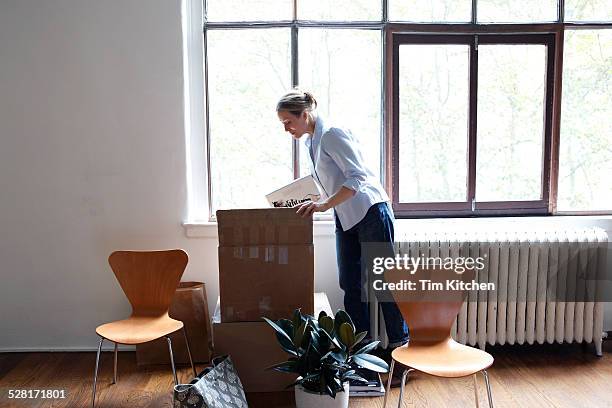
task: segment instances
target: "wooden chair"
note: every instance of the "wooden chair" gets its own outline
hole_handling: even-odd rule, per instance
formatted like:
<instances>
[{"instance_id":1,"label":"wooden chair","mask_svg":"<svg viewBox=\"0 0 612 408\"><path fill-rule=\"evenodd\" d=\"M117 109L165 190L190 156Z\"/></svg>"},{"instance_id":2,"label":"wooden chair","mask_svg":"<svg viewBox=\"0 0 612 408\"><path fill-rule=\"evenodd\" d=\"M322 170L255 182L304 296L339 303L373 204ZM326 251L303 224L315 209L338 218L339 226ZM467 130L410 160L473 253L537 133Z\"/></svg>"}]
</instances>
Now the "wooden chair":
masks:
<instances>
[{"instance_id":1,"label":"wooden chair","mask_svg":"<svg viewBox=\"0 0 612 408\"><path fill-rule=\"evenodd\" d=\"M482 372L486 383L489 407L493 408L493 404L489 380L486 369L492 365L494 360L490 354L484 351L457 343L451 337L451 327L467 295L466 291L446 287L446 282L458 279L465 282L471 282L475 276L475 270L468 270L460 276L454 270L432 269L426 270L417 270L410 280L415 281L417 285L414 291L392 291L395 300L410 330L410 339L408 345L393 349L389 378L382 408L386 408L395 362L399 363L407 367L402 374L398 407L401 407L405 384L409 372L416 370L438 377L456 378L473 375L477 408L479 405L476 378L476 373ZM385 273L386 282L399 282L408 276L406 271L391 270ZM420 289L420 279L443 284L444 290L429 291Z\"/></svg>"},{"instance_id":2,"label":"wooden chair","mask_svg":"<svg viewBox=\"0 0 612 408\"><path fill-rule=\"evenodd\" d=\"M129 318L104 324L96 328L96 332L100 337L95 366L92 399L92 407L95 407L95 397L100 354L103 342L106 338L115 343L114 352L114 372L112 385L117 382L117 350L118 344L134 345L148 342L163 337L167 339L174 382L178 383L171 342L169 335L182 328L194 377L196 373L183 323L169 317L168 312L173 296L188 262L188 255L183 250L166 250L164 251L117 251L112 253L109 258L109 263L132 307L132 313Z\"/></svg>"}]
</instances>

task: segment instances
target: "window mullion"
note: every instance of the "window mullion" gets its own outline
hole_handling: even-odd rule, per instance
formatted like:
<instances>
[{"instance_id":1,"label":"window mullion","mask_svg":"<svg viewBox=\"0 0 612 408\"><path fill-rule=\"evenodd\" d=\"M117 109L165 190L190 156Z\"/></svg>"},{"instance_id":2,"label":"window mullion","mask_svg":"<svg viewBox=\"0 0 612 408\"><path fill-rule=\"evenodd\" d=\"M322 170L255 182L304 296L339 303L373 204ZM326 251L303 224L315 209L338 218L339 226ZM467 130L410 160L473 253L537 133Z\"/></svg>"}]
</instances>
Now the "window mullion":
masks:
<instances>
[{"instance_id":1,"label":"window mullion","mask_svg":"<svg viewBox=\"0 0 612 408\"><path fill-rule=\"evenodd\" d=\"M206 166L208 203L209 219L213 218L212 180L211 163L210 150L211 152L210 131L210 115L209 94L208 49L208 30L204 29L203 34L203 50L204 70L203 74L204 88L204 125L206 154ZM207 16L206 11L207 1L204 2L204 21L206 21Z\"/></svg>"},{"instance_id":2,"label":"window mullion","mask_svg":"<svg viewBox=\"0 0 612 408\"><path fill-rule=\"evenodd\" d=\"M387 23L389 19L388 16L388 0L383 0L381 1L382 11L382 20L383 24L386 24Z\"/></svg>"},{"instance_id":3,"label":"window mullion","mask_svg":"<svg viewBox=\"0 0 612 408\"><path fill-rule=\"evenodd\" d=\"M555 36L554 77L553 102L553 114L551 127L550 154L550 163L544 163L550 167L549 194L549 200L548 207L551 214L557 213L559 181L560 132L561 118L562 94L562 84L564 37L565 31L563 27Z\"/></svg>"},{"instance_id":4,"label":"window mullion","mask_svg":"<svg viewBox=\"0 0 612 408\"><path fill-rule=\"evenodd\" d=\"M381 29L381 98L381 109L380 138L381 146L379 166L380 166L380 180L383 186L387 186L386 181L388 176L386 169L388 158L386 146L387 137L386 126L387 115L386 104L387 65L387 40L386 25L388 21L388 0L381 0L382 14L381 14L383 26ZM393 202L392 192L389 190L388 192Z\"/></svg>"},{"instance_id":5,"label":"window mullion","mask_svg":"<svg viewBox=\"0 0 612 408\"><path fill-rule=\"evenodd\" d=\"M295 23L297 0L294 0L294 23L291 28L291 81L292 87L297 87L299 84L299 70L298 47L298 28ZM300 148L298 140L292 139L292 151L293 173L294 179L299 178L300 172Z\"/></svg>"},{"instance_id":6,"label":"window mullion","mask_svg":"<svg viewBox=\"0 0 612 408\"><path fill-rule=\"evenodd\" d=\"M399 42L396 36L391 36L387 39L390 43L388 45L392 51L391 56L386 56L391 63L391 78L388 78L392 84L390 100L392 109L391 114L391 120L390 131L391 143L387 145L389 148L386 157L391 158L391 170L386 173L391 175L390 180L385 180L392 197L392 204L398 207L400 203L399 192L399 118L400 113L399 108Z\"/></svg>"},{"instance_id":7,"label":"window mullion","mask_svg":"<svg viewBox=\"0 0 612 408\"><path fill-rule=\"evenodd\" d=\"M387 55L386 32L384 28L381 32L381 65L380 102L381 100L380 109L381 107L380 116L380 142L381 147L379 164L380 170L380 180L383 186L386 186L386 180L387 176L386 171L387 156L385 147L387 138L386 131L386 125L387 113L385 108L386 106L386 101L387 67Z\"/></svg>"},{"instance_id":8,"label":"window mullion","mask_svg":"<svg viewBox=\"0 0 612 408\"><path fill-rule=\"evenodd\" d=\"M471 205L472 212L475 210L476 168L477 138L477 101L478 79L478 35L474 35L472 43L470 45L470 65L469 70L470 74L469 81L469 117L468 140L468 169L467 192L467 200Z\"/></svg>"},{"instance_id":9,"label":"window mullion","mask_svg":"<svg viewBox=\"0 0 612 408\"><path fill-rule=\"evenodd\" d=\"M543 181L543 189L548 188L547 198L548 204L548 209L551 214L556 213L557 209L559 173L559 157L562 91L563 52L564 46L564 29L562 29L554 35L554 39L548 43L547 70L547 82L548 88L546 97L549 102L548 110L551 110L550 121L545 124L550 127L546 133L545 145L548 149L547 156L545 153L544 162L543 174L549 174ZM554 48L554 53L549 49L552 45Z\"/></svg>"}]
</instances>

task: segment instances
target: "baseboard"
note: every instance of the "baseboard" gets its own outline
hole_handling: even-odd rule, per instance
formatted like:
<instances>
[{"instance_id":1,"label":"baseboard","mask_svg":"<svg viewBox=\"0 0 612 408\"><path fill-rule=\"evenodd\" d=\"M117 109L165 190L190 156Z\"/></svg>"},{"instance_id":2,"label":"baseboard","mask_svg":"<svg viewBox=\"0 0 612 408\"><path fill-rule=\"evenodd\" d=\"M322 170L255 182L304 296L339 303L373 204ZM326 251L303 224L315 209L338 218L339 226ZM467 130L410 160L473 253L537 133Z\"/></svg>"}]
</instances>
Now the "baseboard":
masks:
<instances>
[{"instance_id":1,"label":"baseboard","mask_svg":"<svg viewBox=\"0 0 612 408\"><path fill-rule=\"evenodd\" d=\"M0 347L0 353L12 353L35 352L97 352L97 347L22 347ZM135 351L135 346L131 345L119 345L118 348L119 351ZM102 352L114 351L114 346L111 342L109 345L106 341L102 348Z\"/></svg>"}]
</instances>

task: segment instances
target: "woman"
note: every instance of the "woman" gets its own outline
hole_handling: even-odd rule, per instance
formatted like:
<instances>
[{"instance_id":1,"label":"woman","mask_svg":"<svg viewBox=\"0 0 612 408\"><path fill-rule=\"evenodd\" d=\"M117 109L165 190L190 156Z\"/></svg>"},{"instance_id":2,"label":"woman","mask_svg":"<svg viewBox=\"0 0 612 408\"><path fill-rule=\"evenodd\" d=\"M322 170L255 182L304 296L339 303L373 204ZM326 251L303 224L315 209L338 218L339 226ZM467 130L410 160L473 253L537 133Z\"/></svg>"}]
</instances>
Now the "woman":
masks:
<instances>
[{"instance_id":1,"label":"woman","mask_svg":"<svg viewBox=\"0 0 612 408\"><path fill-rule=\"evenodd\" d=\"M322 190L322 201L303 203L296 212L304 216L310 216L315 212L322 212L334 208L336 228L336 244L340 286L344 293L344 307L353 320L358 332L365 331L369 332L370 324L368 303L362 300L362 289L366 290L365 286L367 281L362 266L362 243L371 242L388 243L387 250L393 253L394 227L394 218L388 203L389 198L374 174L366 167L356 141L350 131L328 125L316 111L317 102L312 94L295 89L282 96L277 105L277 114L286 131L297 140L308 134L305 143L309 151L311 172ZM382 307L390 349L404 344L408 338L406 328L399 310L394 302L382 302Z\"/></svg>"}]
</instances>

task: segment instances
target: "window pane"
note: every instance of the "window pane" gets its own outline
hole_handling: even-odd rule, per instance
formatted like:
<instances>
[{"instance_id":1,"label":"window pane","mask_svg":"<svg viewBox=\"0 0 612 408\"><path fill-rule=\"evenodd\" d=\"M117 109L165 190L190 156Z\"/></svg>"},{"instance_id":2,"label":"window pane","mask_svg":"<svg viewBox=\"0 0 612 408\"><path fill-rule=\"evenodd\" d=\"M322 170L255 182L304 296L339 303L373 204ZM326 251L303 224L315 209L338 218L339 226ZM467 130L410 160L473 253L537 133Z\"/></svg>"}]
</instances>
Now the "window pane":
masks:
<instances>
[{"instance_id":1,"label":"window pane","mask_svg":"<svg viewBox=\"0 0 612 408\"><path fill-rule=\"evenodd\" d=\"M309 164L309 151L304 142L306 137L300 138L299 149L299 159L300 161L299 166L300 166L299 170L300 177L302 177L311 174Z\"/></svg>"},{"instance_id":2,"label":"window pane","mask_svg":"<svg viewBox=\"0 0 612 408\"><path fill-rule=\"evenodd\" d=\"M477 16L478 22L509 23L526 22L524 23L535 22L546 22L557 21L558 12L557 7L557 0L478 0L477 7Z\"/></svg>"},{"instance_id":3,"label":"window pane","mask_svg":"<svg viewBox=\"0 0 612 408\"><path fill-rule=\"evenodd\" d=\"M400 112L399 135L399 202L436 202L466 201L467 169L469 57L469 47L465 45L450 44L432 45L400 45L399 54L399 108Z\"/></svg>"},{"instance_id":4,"label":"window pane","mask_svg":"<svg viewBox=\"0 0 612 408\"><path fill-rule=\"evenodd\" d=\"M268 207L264 195L292 181L291 137L284 132L276 115L275 108L278 99L290 86L290 33L288 29L252 29L248 30L208 30L208 56L210 143L210 150L213 211L220 208Z\"/></svg>"},{"instance_id":5,"label":"window pane","mask_svg":"<svg viewBox=\"0 0 612 408\"><path fill-rule=\"evenodd\" d=\"M312 91L318 102L318 110L330 123L348 128L359 140L362 153L367 164L376 175L380 174L381 131L381 36L379 31L346 29L302 29L299 34L299 75L301 87Z\"/></svg>"},{"instance_id":6,"label":"window pane","mask_svg":"<svg viewBox=\"0 0 612 408\"><path fill-rule=\"evenodd\" d=\"M340 21L360 21L373 20L380 21L382 18L382 2L379 0L298 0L298 19L303 20L317 20Z\"/></svg>"},{"instance_id":7,"label":"window pane","mask_svg":"<svg viewBox=\"0 0 612 408\"><path fill-rule=\"evenodd\" d=\"M476 201L508 201L541 200L543 156L544 112L546 61L546 46L521 44L517 45L480 45L478 51L478 103Z\"/></svg>"},{"instance_id":8,"label":"window pane","mask_svg":"<svg viewBox=\"0 0 612 408\"><path fill-rule=\"evenodd\" d=\"M467 22L471 21L471 14L472 4L471 0L433 0L429 1L417 0L389 0L389 20L394 21L427 22Z\"/></svg>"},{"instance_id":9,"label":"window pane","mask_svg":"<svg viewBox=\"0 0 612 408\"><path fill-rule=\"evenodd\" d=\"M226 21L232 22L241 21L266 21L289 20L293 18L293 0L207 0L207 15L208 21L215 21L213 22Z\"/></svg>"},{"instance_id":10,"label":"window pane","mask_svg":"<svg viewBox=\"0 0 612 408\"><path fill-rule=\"evenodd\" d=\"M612 30L567 30L565 35L563 74L563 94L562 99L559 171L558 211L605 210L612 209L612 105Z\"/></svg>"},{"instance_id":11,"label":"window pane","mask_svg":"<svg viewBox=\"0 0 612 408\"><path fill-rule=\"evenodd\" d=\"M612 21L612 0L565 0L565 21Z\"/></svg>"}]
</instances>

